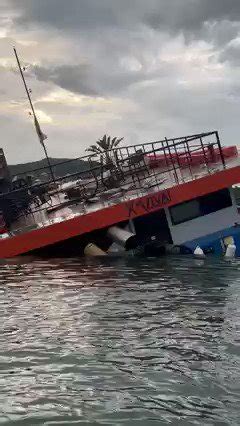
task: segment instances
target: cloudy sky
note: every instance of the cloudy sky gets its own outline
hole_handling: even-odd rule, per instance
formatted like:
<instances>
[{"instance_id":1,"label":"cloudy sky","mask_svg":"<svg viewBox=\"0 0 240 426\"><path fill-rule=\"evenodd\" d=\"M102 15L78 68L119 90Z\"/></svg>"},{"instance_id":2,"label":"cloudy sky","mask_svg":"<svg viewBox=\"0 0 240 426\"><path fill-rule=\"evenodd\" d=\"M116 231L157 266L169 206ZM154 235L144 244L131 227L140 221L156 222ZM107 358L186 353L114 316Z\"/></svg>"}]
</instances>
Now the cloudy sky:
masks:
<instances>
[{"instance_id":1,"label":"cloudy sky","mask_svg":"<svg viewBox=\"0 0 240 426\"><path fill-rule=\"evenodd\" d=\"M15 45L26 69L25 73L43 131L48 135L47 145L51 157L72 157L84 154L84 149L105 133L115 136L124 137L124 143L129 144L218 129L224 144L237 144L240 138L240 0L234 0L0 0L0 115L1 145L5 151L9 162L14 163L39 159L43 156L32 123L26 98L16 65L12 49Z\"/></svg>"}]
</instances>

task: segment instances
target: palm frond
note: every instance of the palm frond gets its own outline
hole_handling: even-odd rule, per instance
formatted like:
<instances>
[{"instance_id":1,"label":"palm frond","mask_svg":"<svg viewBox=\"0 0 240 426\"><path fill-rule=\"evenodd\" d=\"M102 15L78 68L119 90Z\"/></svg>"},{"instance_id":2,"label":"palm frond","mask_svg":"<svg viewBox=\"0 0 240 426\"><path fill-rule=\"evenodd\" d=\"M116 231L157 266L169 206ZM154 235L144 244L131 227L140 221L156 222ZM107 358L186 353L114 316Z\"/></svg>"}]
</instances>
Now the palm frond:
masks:
<instances>
[{"instance_id":1,"label":"palm frond","mask_svg":"<svg viewBox=\"0 0 240 426\"><path fill-rule=\"evenodd\" d=\"M101 147L104 151L108 150L108 146L107 137L105 134L102 138L97 141L97 145Z\"/></svg>"},{"instance_id":2,"label":"palm frond","mask_svg":"<svg viewBox=\"0 0 240 426\"><path fill-rule=\"evenodd\" d=\"M111 138L109 135L107 138L107 142L108 150L112 149L111 148Z\"/></svg>"},{"instance_id":3,"label":"palm frond","mask_svg":"<svg viewBox=\"0 0 240 426\"><path fill-rule=\"evenodd\" d=\"M90 152L96 154L100 154L105 156L105 162L112 162L111 155L110 151L114 148L117 147L124 138L118 138L116 137L112 138L109 136L105 135L96 142L96 145L92 145L84 151Z\"/></svg>"},{"instance_id":4,"label":"palm frond","mask_svg":"<svg viewBox=\"0 0 240 426\"><path fill-rule=\"evenodd\" d=\"M111 149L114 148L116 139L118 138L114 137L111 142Z\"/></svg>"},{"instance_id":5,"label":"palm frond","mask_svg":"<svg viewBox=\"0 0 240 426\"><path fill-rule=\"evenodd\" d=\"M115 141L114 145L115 147L119 145L120 143L124 138L122 137L123 138L119 138Z\"/></svg>"},{"instance_id":6,"label":"palm frond","mask_svg":"<svg viewBox=\"0 0 240 426\"><path fill-rule=\"evenodd\" d=\"M84 151L89 152L91 152L97 154L99 154L101 152L97 146L93 145L92 145Z\"/></svg>"}]
</instances>

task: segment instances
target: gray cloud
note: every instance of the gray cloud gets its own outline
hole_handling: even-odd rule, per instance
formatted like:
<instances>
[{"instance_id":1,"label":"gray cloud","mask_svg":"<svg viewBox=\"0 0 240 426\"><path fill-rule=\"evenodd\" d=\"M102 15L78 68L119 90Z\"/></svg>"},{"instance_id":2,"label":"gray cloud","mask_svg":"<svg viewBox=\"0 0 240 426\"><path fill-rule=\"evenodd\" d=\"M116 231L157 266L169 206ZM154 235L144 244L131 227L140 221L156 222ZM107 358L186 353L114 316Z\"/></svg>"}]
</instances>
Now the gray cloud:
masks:
<instances>
[{"instance_id":1,"label":"gray cloud","mask_svg":"<svg viewBox=\"0 0 240 426\"><path fill-rule=\"evenodd\" d=\"M44 0L4 0L4 18L10 16L8 23L9 37L2 38L0 44L3 59L9 58L13 39L20 42L18 46L21 56L26 63L36 62L30 73L30 83L36 105L47 117L42 129L49 135L48 143L51 155L76 155L84 151L85 147L106 132L125 137L126 143L140 142L145 140L191 133L218 128L228 138L229 144L238 140L238 126L239 96L238 82L239 78L240 50L235 40L240 32L240 0ZM41 150L31 150L31 141L35 136L31 124L26 120L27 108L22 88L16 73L11 73L11 65L7 62L2 64L5 71L0 83L0 123L8 116L2 132L10 138L11 144L6 137L6 150L12 149L11 158L22 153L13 147L17 146L18 134L26 141L27 158L40 155ZM87 95L87 99L80 97L73 101L74 94ZM6 89L6 75L9 79L7 94L1 91ZM12 106L5 113L7 104L6 96ZM73 93L63 93L60 88L65 89Z\"/></svg>"},{"instance_id":2,"label":"gray cloud","mask_svg":"<svg viewBox=\"0 0 240 426\"><path fill-rule=\"evenodd\" d=\"M151 13L146 14L148 18L147 21L155 28L160 28L160 25L164 24L168 28L175 30L186 30L194 33L201 28L204 23L209 22L214 22L223 20L236 21L240 20L240 3L236 0L183 0L180 2L177 0L173 0L166 3L163 1L157 2L158 7Z\"/></svg>"},{"instance_id":3,"label":"gray cloud","mask_svg":"<svg viewBox=\"0 0 240 426\"><path fill-rule=\"evenodd\" d=\"M84 95L93 96L102 96L117 95L122 91L126 92L130 85L145 81L153 77L153 74L149 74L143 70L137 71L124 70L120 69L115 66L98 67L96 63L91 66L79 64L73 65L61 65L54 67L47 67L35 66L33 72L39 81L51 82L64 89Z\"/></svg>"},{"instance_id":4,"label":"gray cloud","mask_svg":"<svg viewBox=\"0 0 240 426\"><path fill-rule=\"evenodd\" d=\"M130 17L130 21L139 19L135 17L133 12L138 10L137 5L139 0L134 0L130 3L124 0L121 3L115 0L101 0L100 2L96 0L70 0L67 2L64 0L41 0L41 3L37 0L23 0L20 2L17 0L10 0L13 7L21 13L17 20L20 25L36 22L41 25L45 24L60 29L68 29L71 31L78 29L95 29L101 27L122 25L126 18ZM137 12L135 16L139 16Z\"/></svg>"},{"instance_id":5,"label":"gray cloud","mask_svg":"<svg viewBox=\"0 0 240 426\"><path fill-rule=\"evenodd\" d=\"M46 68L48 67L34 66L33 72L38 80L48 82L52 82L60 87L74 92L78 92L84 95L95 96L100 94L98 90L93 87L95 83L91 79L91 69L86 65L82 65L80 64L75 66L73 65L65 65Z\"/></svg>"},{"instance_id":6,"label":"gray cloud","mask_svg":"<svg viewBox=\"0 0 240 426\"><path fill-rule=\"evenodd\" d=\"M100 0L69 0L68 2L64 0L20 0L11 0L11 3L21 14L18 19L18 23L23 24L36 22L40 25L46 24L61 29L68 29L72 31L78 29L94 29L104 27L134 27L139 24L145 24L159 30L176 31L183 30L195 32L207 21L219 21L223 20L236 21L240 20L240 4L238 0L170 0L166 2L166 0L130 0Z\"/></svg>"},{"instance_id":7,"label":"gray cloud","mask_svg":"<svg viewBox=\"0 0 240 426\"><path fill-rule=\"evenodd\" d=\"M239 67L240 63L240 45L233 45L229 44L219 55L219 60L222 62L226 62L230 63L233 66Z\"/></svg>"}]
</instances>

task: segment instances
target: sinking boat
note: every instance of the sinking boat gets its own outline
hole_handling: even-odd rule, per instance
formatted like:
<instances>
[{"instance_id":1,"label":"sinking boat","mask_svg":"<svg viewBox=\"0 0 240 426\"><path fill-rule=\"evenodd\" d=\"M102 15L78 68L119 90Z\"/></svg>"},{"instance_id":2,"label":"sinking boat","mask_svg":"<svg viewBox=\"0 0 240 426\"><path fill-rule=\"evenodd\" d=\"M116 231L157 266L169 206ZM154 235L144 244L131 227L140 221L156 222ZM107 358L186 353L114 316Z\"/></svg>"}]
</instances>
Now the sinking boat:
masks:
<instances>
[{"instance_id":1,"label":"sinking boat","mask_svg":"<svg viewBox=\"0 0 240 426\"><path fill-rule=\"evenodd\" d=\"M198 246L206 253L221 255L225 253L229 245L234 243L237 249L236 254L240 256L240 218L232 187L240 182L240 160L236 146L221 147L218 131L135 145L118 147L108 152L108 161L104 161L104 155L89 155L82 158L86 165L85 170L58 177L58 165L52 165L52 172L45 182L33 182L28 173L12 177L9 172L3 151L0 156L1 167L0 192L1 229L0 240L0 258L7 258L31 253L50 256L69 255L105 255L111 253L193 253Z\"/></svg>"}]
</instances>

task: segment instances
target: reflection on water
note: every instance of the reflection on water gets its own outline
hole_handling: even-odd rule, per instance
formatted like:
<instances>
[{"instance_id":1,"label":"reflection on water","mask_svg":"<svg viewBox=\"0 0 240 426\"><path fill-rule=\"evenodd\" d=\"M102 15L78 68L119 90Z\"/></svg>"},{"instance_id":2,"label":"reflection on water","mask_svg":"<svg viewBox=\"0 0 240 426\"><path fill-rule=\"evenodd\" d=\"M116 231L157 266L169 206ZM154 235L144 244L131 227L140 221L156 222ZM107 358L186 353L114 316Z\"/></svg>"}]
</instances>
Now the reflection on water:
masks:
<instances>
[{"instance_id":1,"label":"reflection on water","mask_svg":"<svg viewBox=\"0 0 240 426\"><path fill-rule=\"evenodd\" d=\"M202 262L188 257L170 258L160 259L109 259L93 260L79 259L53 260L21 259L1 264L0 311L0 423L30 425L90 424L95 425L153 425L158 424L191 425L231 425L239 424L240 406L240 260L229 264L221 260L208 259Z\"/></svg>"}]
</instances>

